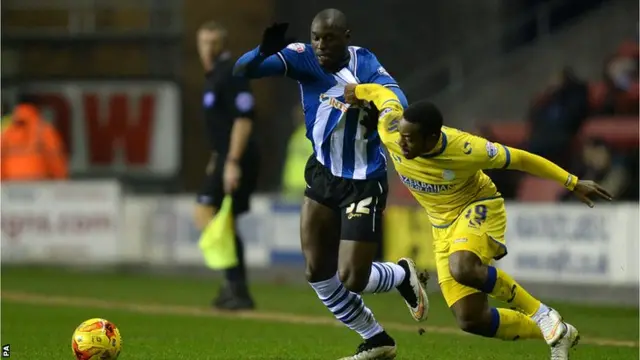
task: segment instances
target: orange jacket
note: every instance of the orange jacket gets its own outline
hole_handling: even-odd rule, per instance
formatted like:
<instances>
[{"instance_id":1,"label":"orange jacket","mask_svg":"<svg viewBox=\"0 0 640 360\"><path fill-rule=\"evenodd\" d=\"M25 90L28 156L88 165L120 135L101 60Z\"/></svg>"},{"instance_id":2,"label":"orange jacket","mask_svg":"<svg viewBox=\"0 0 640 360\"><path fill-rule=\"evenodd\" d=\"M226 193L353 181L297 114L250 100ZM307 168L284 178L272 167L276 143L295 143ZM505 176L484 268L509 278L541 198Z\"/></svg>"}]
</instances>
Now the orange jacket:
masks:
<instances>
[{"instance_id":1,"label":"orange jacket","mask_svg":"<svg viewBox=\"0 0 640 360\"><path fill-rule=\"evenodd\" d=\"M68 168L67 161L59 134L52 125L42 120L36 107L28 104L20 104L14 108L12 123L2 132L1 140L0 165L0 180L7 181L43 180L54 179L65 179L68 175Z\"/></svg>"}]
</instances>

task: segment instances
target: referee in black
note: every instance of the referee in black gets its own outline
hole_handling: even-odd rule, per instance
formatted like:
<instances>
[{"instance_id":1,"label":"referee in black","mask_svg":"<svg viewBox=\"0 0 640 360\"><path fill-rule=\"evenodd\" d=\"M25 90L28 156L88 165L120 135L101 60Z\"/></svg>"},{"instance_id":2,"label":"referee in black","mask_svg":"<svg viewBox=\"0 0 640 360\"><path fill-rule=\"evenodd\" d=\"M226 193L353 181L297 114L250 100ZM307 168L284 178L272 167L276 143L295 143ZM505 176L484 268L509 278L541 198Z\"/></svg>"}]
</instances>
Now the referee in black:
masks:
<instances>
[{"instance_id":1,"label":"referee in black","mask_svg":"<svg viewBox=\"0 0 640 360\"><path fill-rule=\"evenodd\" d=\"M204 24L199 28L197 35L198 51L206 74L206 78L202 101L206 124L206 129L212 146L211 156L205 171L206 175L202 189L198 194L195 215L195 223L202 231L219 209L226 194L233 194L233 213L236 218L241 214L249 210L250 196L255 190L259 163L257 146L253 135L254 99L247 80L232 76L234 61L226 47L227 43L227 31L218 23L212 21ZM254 308L254 303L249 293L247 284L243 242L236 229L236 244L239 266L225 270L225 282L218 295L213 301L213 307L228 310L245 310Z\"/></svg>"}]
</instances>

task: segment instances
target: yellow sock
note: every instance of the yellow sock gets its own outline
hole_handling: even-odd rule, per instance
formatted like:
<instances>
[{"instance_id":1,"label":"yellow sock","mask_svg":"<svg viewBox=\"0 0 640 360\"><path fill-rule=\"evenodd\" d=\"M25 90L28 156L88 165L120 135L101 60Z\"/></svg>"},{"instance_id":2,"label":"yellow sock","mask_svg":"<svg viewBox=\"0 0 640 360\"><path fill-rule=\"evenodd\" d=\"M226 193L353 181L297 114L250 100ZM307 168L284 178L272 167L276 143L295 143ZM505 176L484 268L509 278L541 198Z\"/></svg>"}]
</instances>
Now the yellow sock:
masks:
<instances>
[{"instance_id":1,"label":"yellow sock","mask_svg":"<svg viewBox=\"0 0 640 360\"><path fill-rule=\"evenodd\" d=\"M541 304L541 302L535 298L517 283L513 278L503 271L492 266L488 266L488 277L487 281L483 287L482 291L501 301L503 301L521 310L528 316L533 316L538 310Z\"/></svg>"},{"instance_id":2,"label":"yellow sock","mask_svg":"<svg viewBox=\"0 0 640 360\"><path fill-rule=\"evenodd\" d=\"M497 317L498 326L493 337L505 340L530 339L543 339L542 333L534 320L524 314L517 311L504 308L491 308L492 317Z\"/></svg>"}]
</instances>

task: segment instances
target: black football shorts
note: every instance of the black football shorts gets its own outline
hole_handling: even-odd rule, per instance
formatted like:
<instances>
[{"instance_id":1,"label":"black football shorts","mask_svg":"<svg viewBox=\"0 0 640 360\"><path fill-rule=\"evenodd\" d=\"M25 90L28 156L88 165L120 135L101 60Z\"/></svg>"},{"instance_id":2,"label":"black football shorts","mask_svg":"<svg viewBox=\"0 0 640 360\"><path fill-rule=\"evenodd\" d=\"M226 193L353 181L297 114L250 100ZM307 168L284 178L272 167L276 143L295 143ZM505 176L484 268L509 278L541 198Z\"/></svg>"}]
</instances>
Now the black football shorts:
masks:
<instances>
[{"instance_id":1,"label":"black football shorts","mask_svg":"<svg viewBox=\"0 0 640 360\"><path fill-rule=\"evenodd\" d=\"M319 162L315 157L311 156L307 163L305 171L305 178L307 185L305 196L340 213L341 225L341 239L346 240L375 242L382 243L382 224L383 212L386 206L388 191L388 183L386 175L378 179L356 180L338 177L332 174L330 170Z\"/></svg>"}]
</instances>

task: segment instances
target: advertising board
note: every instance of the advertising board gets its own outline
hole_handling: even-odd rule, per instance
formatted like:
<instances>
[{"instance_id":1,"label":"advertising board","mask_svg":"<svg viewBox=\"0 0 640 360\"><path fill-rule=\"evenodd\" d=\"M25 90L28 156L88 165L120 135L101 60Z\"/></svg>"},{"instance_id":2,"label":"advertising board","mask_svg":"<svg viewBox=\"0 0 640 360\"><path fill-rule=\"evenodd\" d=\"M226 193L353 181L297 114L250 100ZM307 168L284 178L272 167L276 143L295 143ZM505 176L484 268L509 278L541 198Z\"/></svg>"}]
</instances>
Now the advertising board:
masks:
<instances>
[{"instance_id":1,"label":"advertising board","mask_svg":"<svg viewBox=\"0 0 640 360\"><path fill-rule=\"evenodd\" d=\"M115 182L103 181L97 182L53 182L7 183L1 186L1 199L2 261L9 263L21 262L72 263L93 263L98 264L119 262L120 241L120 213L121 205L120 186Z\"/></svg>"}]
</instances>

